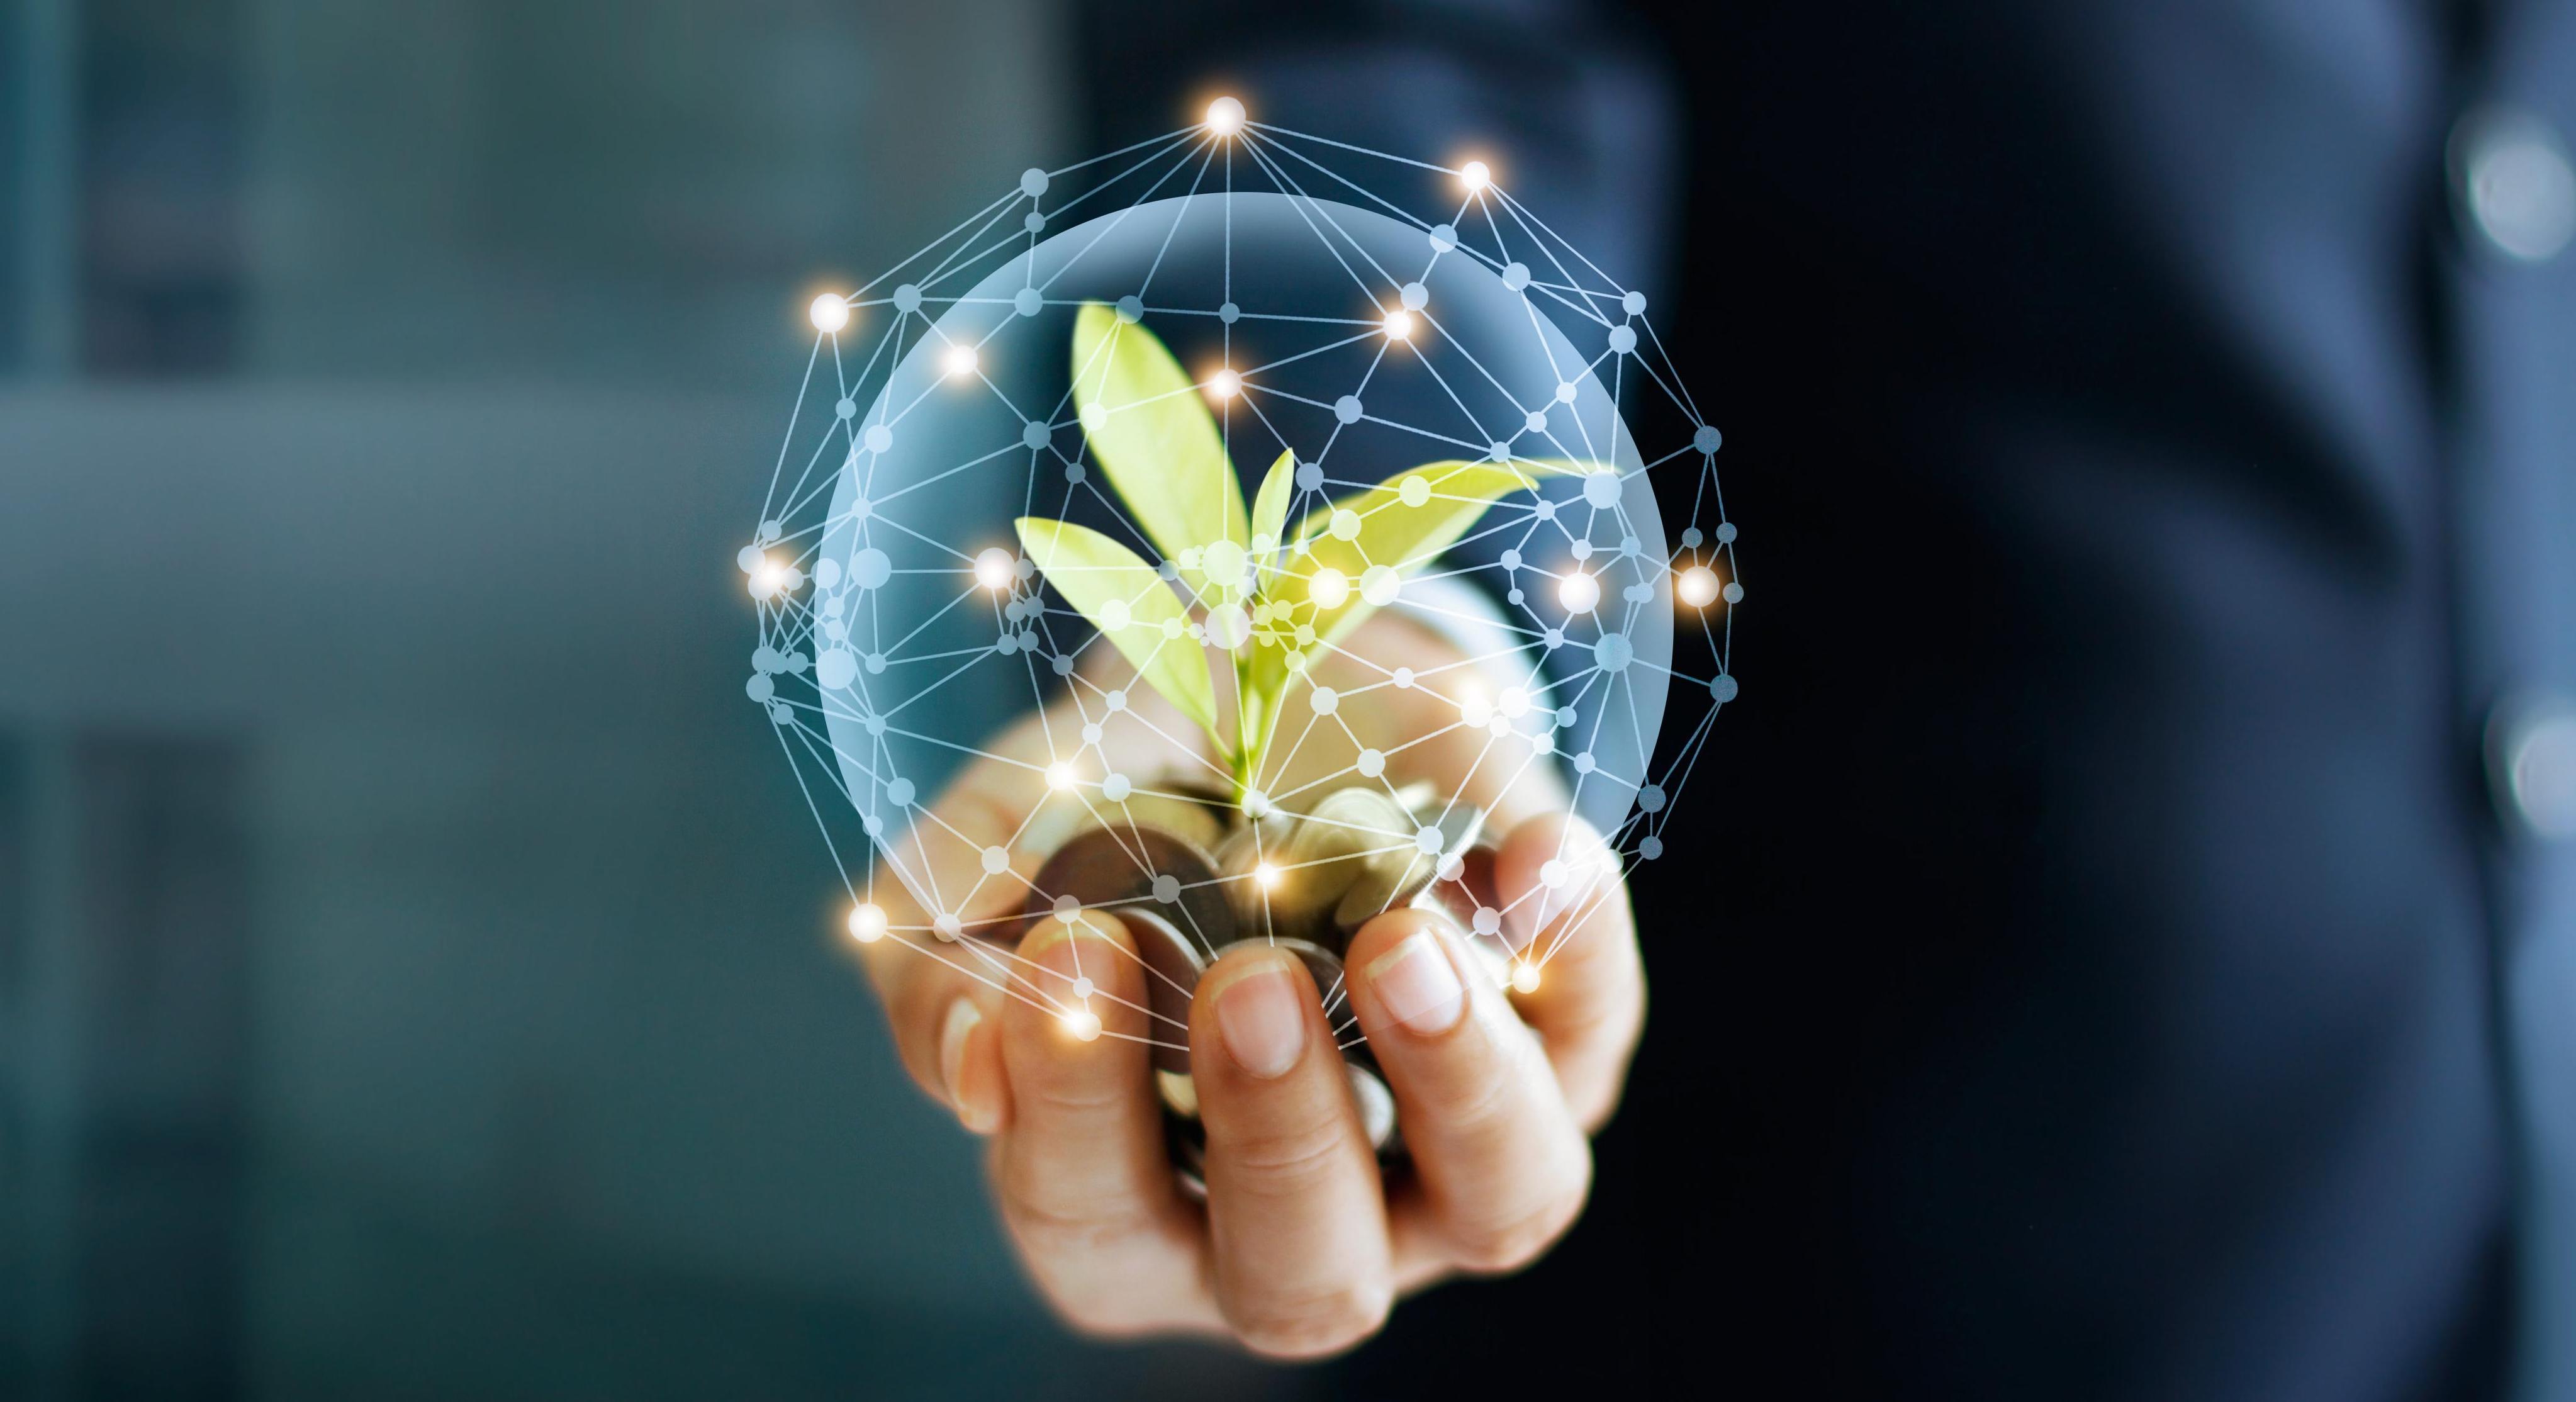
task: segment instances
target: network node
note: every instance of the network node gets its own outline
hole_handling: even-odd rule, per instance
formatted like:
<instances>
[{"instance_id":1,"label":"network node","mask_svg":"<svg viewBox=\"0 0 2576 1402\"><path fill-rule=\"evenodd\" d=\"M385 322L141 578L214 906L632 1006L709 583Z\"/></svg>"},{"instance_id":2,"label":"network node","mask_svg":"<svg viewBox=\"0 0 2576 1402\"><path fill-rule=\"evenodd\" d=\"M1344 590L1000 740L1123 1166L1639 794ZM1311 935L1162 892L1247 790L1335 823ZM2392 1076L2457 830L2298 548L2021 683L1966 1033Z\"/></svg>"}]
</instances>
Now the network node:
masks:
<instances>
[{"instance_id":1,"label":"network node","mask_svg":"<svg viewBox=\"0 0 2576 1402\"><path fill-rule=\"evenodd\" d=\"M882 938L888 930L886 913L874 903L861 903L853 908L847 918L847 928L852 937L860 943L872 943Z\"/></svg>"},{"instance_id":2,"label":"network node","mask_svg":"<svg viewBox=\"0 0 2576 1402\"><path fill-rule=\"evenodd\" d=\"M1599 604L1601 590L1596 576L1581 570L1570 571L1560 580L1557 591L1559 602L1568 613L1577 615L1589 613Z\"/></svg>"},{"instance_id":3,"label":"network node","mask_svg":"<svg viewBox=\"0 0 2576 1402\"><path fill-rule=\"evenodd\" d=\"M815 327L825 334L836 333L847 326L851 318L850 308L845 298L837 294L823 294L815 298L809 307L809 317Z\"/></svg>"},{"instance_id":4,"label":"network node","mask_svg":"<svg viewBox=\"0 0 2576 1402\"><path fill-rule=\"evenodd\" d=\"M1491 171L1486 162L1479 160L1469 160L1458 171L1460 182L1470 194L1480 193L1491 183Z\"/></svg>"},{"instance_id":5,"label":"network node","mask_svg":"<svg viewBox=\"0 0 2576 1402\"><path fill-rule=\"evenodd\" d=\"M1692 565L1681 572L1675 587L1676 596L1685 604L1694 608L1705 608L1718 598L1720 584L1715 573L1704 565Z\"/></svg>"},{"instance_id":6,"label":"network node","mask_svg":"<svg viewBox=\"0 0 2576 1402\"><path fill-rule=\"evenodd\" d=\"M1206 108L1205 125L1210 132L1221 137L1234 135L1245 126L1247 115L1244 105L1231 95L1218 97Z\"/></svg>"},{"instance_id":7,"label":"network node","mask_svg":"<svg viewBox=\"0 0 2576 1402\"><path fill-rule=\"evenodd\" d=\"M974 375L979 367L980 356L974 346L961 343L950 347L943 357L943 369L951 378L960 378Z\"/></svg>"}]
</instances>

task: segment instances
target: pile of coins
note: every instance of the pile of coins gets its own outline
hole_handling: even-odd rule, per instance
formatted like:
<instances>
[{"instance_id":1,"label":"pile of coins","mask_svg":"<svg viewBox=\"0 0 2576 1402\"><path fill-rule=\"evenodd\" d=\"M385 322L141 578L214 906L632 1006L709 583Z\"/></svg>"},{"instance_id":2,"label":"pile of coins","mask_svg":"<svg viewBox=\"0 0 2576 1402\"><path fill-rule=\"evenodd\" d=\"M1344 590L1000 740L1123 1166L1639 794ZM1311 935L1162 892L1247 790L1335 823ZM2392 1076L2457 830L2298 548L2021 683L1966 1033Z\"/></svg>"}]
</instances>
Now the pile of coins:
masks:
<instances>
[{"instance_id":1,"label":"pile of coins","mask_svg":"<svg viewBox=\"0 0 2576 1402\"><path fill-rule=\"evenodd\" d=\"M1288 950L1305 962L1334 1025L1346 1023L1343 957L1359 927L1378 914L1404 907L1440 911L1466 930L1478 909L1494 907L1494 857L1481 808L1440 799L1427 783L1393 791L1352 786L1328 792L1301 813L1270 810L1250 818L1221 794L1186 791L1135 794L1097 810L1098 822L1071 835L1040 867L1021 921L1003 936L1014 943L1042 920L1094 909L1116 915L1132 938L1147 969L1148 1001L1156 1027L1153 1063L1174 1163L1186 1185L1203 1192L1204 1137L1185 1043L1190 999L1199 977L1231 944L1252 939ZM1397 1163L1403 1152L1394 1099L1364 1039L1346 1036L1343 1055L1365 1129L1382 1162Z\"/></svg>"}]
</instances>

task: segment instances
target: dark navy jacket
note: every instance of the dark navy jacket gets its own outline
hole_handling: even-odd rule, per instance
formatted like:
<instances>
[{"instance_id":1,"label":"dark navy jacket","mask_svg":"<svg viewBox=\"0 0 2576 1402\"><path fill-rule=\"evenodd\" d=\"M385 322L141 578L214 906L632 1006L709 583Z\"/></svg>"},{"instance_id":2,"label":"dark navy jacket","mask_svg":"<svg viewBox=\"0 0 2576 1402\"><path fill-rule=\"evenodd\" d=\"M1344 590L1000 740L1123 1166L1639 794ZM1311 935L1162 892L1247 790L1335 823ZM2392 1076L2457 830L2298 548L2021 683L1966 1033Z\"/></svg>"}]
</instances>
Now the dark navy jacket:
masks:
<instances>
[{"instance_id":1,"label":"dark navy jacket","mask_svg":"<svg viewBox=\"0 0 2576 1402\"><path fill-rule=\"evenodd\" d=\"M1629 1108L1608 1136L1592 1220L1526 1280L1434 1293L1342 1369L1351 1390L1700 1379L1724 1395L2356 1399L2576 1396L2576 847L2545 835L2560 749L2525 747L2576 694L2576 250L2518 262L2468 177L2495 131L2560 162L2576 122L2576 5L2234 0L1654 4L1598 13L1541 0L1275 6L1250 16L1154 0L1094 0L1083 23L1105 141L1171 128L1210 80L1228 81L1268 121L1432 157L1474 141L1505 151L1517 192L1607 269L1656 289L1660 325L1718 423L1746 564L1734 664L1743 686L1667 857L1639 875L1656 1009Z\"/></svg>"}]
</instances>

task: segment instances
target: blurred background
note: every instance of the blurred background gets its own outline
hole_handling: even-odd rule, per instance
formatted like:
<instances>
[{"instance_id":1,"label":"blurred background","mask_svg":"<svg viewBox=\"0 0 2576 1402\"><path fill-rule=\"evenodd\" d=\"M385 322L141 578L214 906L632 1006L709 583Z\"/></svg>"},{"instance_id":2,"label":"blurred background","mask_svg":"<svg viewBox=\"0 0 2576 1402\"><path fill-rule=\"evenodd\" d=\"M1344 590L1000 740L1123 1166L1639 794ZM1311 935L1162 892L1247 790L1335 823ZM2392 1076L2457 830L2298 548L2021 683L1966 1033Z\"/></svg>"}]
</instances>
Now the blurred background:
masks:
<instances>
[{"instance_id":1,"label":"blurred background","mask_svg":"<svg viewBox=\"0 0 2576 1402\"><path fill-rule=\"evenodd\" d=\"M832 944L833 877L787 768L737 676L754 627L732 562L811 336L802 308L817 286L885 267L1038 164L1062 164L1087 138L1063 8L1049 0L684 3L680 0L8 0L0 5L0 1396L38 1398L1053 1396L1300 1393L1324 1383L1191 1346L1100 1350L1061 1334L1021 1284L985 1206L974 1147L902 1079L866 989Z\"/></svg>"}]
</instances>

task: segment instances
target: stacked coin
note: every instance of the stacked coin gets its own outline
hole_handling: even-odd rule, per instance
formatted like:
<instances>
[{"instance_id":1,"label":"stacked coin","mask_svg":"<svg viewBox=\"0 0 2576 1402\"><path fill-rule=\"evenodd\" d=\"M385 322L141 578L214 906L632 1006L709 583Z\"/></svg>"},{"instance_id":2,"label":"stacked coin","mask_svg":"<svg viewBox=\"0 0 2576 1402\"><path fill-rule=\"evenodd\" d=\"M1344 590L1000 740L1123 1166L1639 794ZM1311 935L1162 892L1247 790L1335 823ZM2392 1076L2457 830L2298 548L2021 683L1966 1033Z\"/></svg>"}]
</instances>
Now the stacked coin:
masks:
<instances>
[{"instance_id":1,"label":"stacked coin","mask_svg":"<svg viewBox=\"0 0 2576 1402\"><path fill-rule=\"evenodd\" d=\"M1493 848L1483 841L1484 813L1472 805L1441 801L1426 784L1395 791L1350 787L1326 793L1301 813L1276 811L1248 820L1220 795L1193 792L1139 793L1098 810L1099 822L1072 834L1039 869L1013 942L1043 918L1072 918L1078 908L1116 914L1134 940L1146 969L1156 1079L1176 1166L1186 1184L1201 1191L1204 1138L1186 1047L1190 998L1200 974L1232 943L1255 939L1289 950L1305 962L1334 1025L1347 1023L1343 956L1360 926L1379 913L1400 908L1437 909L1465 927L1478 909L1493 906ZM1393 1098L1364 1040L1353 1037L1342 1050L1365 1128L1382 1160L1395 1161L1403 1154Z\"/></svg>"}]
</instances>

